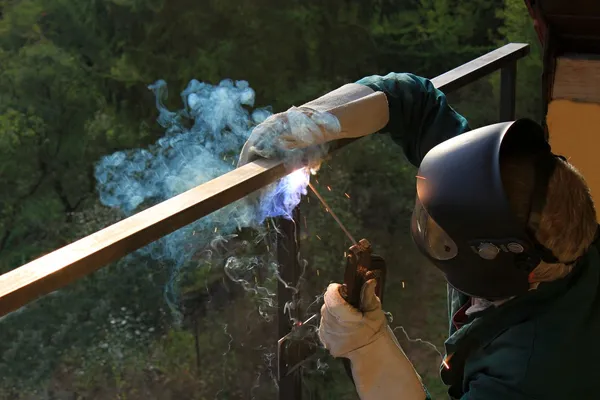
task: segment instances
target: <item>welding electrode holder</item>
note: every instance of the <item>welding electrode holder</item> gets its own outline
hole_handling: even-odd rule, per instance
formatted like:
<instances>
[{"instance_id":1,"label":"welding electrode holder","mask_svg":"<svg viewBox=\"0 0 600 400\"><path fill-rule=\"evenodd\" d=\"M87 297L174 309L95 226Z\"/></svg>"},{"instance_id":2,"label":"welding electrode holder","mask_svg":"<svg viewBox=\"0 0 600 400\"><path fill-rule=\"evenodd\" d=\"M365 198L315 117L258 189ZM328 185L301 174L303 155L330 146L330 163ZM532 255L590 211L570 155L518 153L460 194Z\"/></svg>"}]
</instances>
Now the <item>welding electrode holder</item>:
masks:
<instances>
[{"instance_id":1,"label":"welding electrode holder","mask_svg":"<svg viewBox=\"0 0 600 400\"><path fill-rule=\"evenodd\" d=\"M341 295L352 306L361 311L361 295L363 286L371 279L376 279L376 283L375 293L383 303L383 292L385 283L386 267L384 259L377 255L372 253L372 248L370 242L365 239L361 239L358 243L352 246L347 253L346 258L346 266ZM346 372L354 384L350 360L344 357L343 361Z\"/></svg>"},{"instance_id":2,"label":"welding electrode holder","mask_svg":"<svg viewBox=\"0 0 600 400\"><path fill-rule=\"evenodd\" d=\"M379 256L372 253L371 245L366 239L362 239L348 250L346 254L346 268L341 293L344 299L351 305L360 310L361 293L363 285L370 279L377 279L376 294L383 301L383 290L385 282L386 270L385 261ZM279 381L296 371L315 356L319 347L316 332L320 315L314 314L304 322L295 326L290 333L279 339L277 351L278 358L277 375ZM349 376L352 380L351 366L349 359L344 359L344 365Z\"/></svg>"},{"instance_id":3,"label":"welding electrode holder","mask_svg":"<svg viewBox=\"0 0 600 400\"><path fill-rule=\"evenodd\" d=\"M366 239L361 239L358 243L352 246L347 253L346 258L346 265L342 295L347 302L354 307L360 310L361 296L362 289L366 282L371 279L376 279L377 283L375 293L382 303L386 271L385 261L382 257L372 253L372 248L370 242Z\"/></svg>"}]
</instances>

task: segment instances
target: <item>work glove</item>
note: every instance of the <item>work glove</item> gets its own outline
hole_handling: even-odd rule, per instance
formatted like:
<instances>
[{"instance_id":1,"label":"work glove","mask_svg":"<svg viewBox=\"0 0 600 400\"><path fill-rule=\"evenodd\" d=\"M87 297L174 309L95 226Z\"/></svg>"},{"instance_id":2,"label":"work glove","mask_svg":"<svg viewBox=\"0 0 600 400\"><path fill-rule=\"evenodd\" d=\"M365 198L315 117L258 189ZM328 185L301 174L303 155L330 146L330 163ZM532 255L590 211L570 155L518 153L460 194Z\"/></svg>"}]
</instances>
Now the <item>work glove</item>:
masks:
<instances>
[{"instance_id":1,"label":"work glove","mask_svg":"<svg viewBox=\"0 0 600 400\"><path fill-rule=\"evenodd\" d=\"M361 311L356 309L344 300L342 294L345 290L344 286L334 283L329 285L324 297L324 303L321 309L321 321L319 329L319 337L325 348L335 357L347 357L350 353L371 343L384 334L387 321L379 299L375 294L376 280L371 279L362 286L361 293Z\"/></svg>"},{"instance_id":2,"label":"work glove","mask_svg":"<svg viewBox=\"0 0 600 400\"><path fill-rule=\"evenodd\" d=\"M376 400L395 399L422 400L427 397L419 376L401 348L388 324L387 318L381 307L381 302L375 294L376 280L370 279L361 289L361 310L357 310L345 301L342 296L343 286L339 284L330 284L324 296L324 304L321 309L321 318L318 335L325 348L335 357L344 357L350 360L354 383L361 400Z\"/></svg>"},{"instance_id":3,"label":"work glove","mask_svg":"<svg viewBox=\"0 0 600 400\"><path fill-rule=\"evenodd\" d=\"M239 167L258 158L284 158L291 153L325 144L333 140L349 138L356 138L377 132L385 126L389 119L389 113L387 99L385 94L363 85L352 83L343 86L299 107L293 107L284 112L272 115L256 126L244 146L240 155L238 163Z\"/></svg>"},{"instance_id":4,"label":"work glove","mask_svg":"<svg viewBox=\"0 0 600 400\"><path fill-rule=\"evenodd\" d=\"M260 158L283 158L292 151L323 144L339 135L341 129L338 119L330 113L322 112L305 106L303 107L293 107L284 112L272 115L254 128L249 138L243 146L238 162L238 167Z\"/></svg>"}]
</instances>

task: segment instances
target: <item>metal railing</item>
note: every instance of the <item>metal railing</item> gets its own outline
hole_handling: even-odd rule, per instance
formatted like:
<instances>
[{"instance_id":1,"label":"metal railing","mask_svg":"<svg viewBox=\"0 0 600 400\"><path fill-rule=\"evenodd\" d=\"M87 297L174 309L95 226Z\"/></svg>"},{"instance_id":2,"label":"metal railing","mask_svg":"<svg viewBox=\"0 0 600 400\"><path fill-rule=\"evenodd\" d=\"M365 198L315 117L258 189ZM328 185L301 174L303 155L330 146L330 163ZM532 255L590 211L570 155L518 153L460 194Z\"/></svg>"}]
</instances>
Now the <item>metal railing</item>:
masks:
<instances>
[{"instance_id":1,"label":"metal railing","mask_svg":"<svg viewBox=\"0 0 600 400\"><path fill-rule=\"evenodd\" d=\"M279 160L259 160L243 166L190 190L134 215L0 276L0 317L22 307L40 297L59 289L156 240L219 209L293 172ZM513 120L515 115L516 62L529 53L529 44L512 43L504 46L443 74L431 80L435 87L446 93L459 89L497 70L501 70L500 112L499 121ZM298 250L294 239L296 226L291 221L281 220L279 224L282 234L277 247L280 276L291 285L296 285L300 273L296 255ZM295 400L300 398L300 375L292 374L281 381L279 386L281 399ZM291 328L289 321L283 314L282 306L291 299L292 294L280 284L278 290L279 316L278 331L280 338L288 333ZM355 140L349 140L332 147L332 151Z\"/></svg>"}]
</instances>

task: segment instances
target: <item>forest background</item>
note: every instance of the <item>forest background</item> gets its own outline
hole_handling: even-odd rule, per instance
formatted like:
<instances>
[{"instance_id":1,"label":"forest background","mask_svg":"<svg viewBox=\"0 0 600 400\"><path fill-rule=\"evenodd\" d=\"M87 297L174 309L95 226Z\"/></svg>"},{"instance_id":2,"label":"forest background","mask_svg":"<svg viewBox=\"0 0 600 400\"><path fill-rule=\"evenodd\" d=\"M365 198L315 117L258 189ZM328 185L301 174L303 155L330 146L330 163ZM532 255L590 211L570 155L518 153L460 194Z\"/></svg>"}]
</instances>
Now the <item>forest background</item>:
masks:
<instances>
[{"instance_id":1,"label":"forest background","mask_svg":"<svg viewBox=\"0 0 600 400\"><path fill-rule=\"evenodd\" d=\"M164 78L172 93L164 102L169 109L181 108L179 94L192 79L217 85L223 79L246 80L256 92L256 105L279 112L367 75L406 71L431 78L509 42L529 42L532 53L518 64L517 116L541 120L541 57L532 23L522 0L300 0L0 0L0 272L5 272L125 217L122 211L100 203L94 169L102 157L120 150L145 148L166 134L158 122L154 95L147 86ZM247 294L225 275L222 267L208 268L196 259L185 260L185 275L176 281L183 318L177 317L164 298L173 270L169 262L137 253L0 320L0 399L276 399L273 352L277 337L276 321L261 317L256 297ZM387 261L390 271L385 308L393 313L395 332L435 398L444 398L445 389L438 379L439 354L426 344L407 341L401 325L409 336L430 341L441 350L448 330L444 280L413 248L407 229L414 198L414 168L405 161L400 149L384 135L363 139L326 162L317 177L324 196L356 236L368 237ZM302 290L310 300L332 281L339 281L347 241L336 224L317 203L304 200L301 209L307 223L299 244L308 268ZM499 76L497 72L449 96L450 103L476 127L498 121ZM324 357L316 370L304 372L305 399L354 399L353 389L338 362Z\"/></svg>"}]
</instances>

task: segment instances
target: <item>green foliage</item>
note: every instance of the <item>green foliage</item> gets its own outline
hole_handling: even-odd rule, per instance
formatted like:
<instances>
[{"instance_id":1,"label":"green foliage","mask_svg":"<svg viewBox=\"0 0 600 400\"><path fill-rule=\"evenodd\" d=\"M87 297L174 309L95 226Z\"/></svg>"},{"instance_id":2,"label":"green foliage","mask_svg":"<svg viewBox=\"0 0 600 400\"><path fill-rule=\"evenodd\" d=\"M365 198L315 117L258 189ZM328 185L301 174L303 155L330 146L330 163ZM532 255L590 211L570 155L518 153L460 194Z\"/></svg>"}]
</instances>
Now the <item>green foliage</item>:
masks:
<instances>
[{"instance_id":1,"label":"green foliage","mask_svg":"<svg viewBox=\"0 0 600 400\"><path fill-rule=\"evenodd\" d=\"M521 0L420 0L332 1L218 0L202 2L151 0L0 0L0 272L6 271L121 219L123 215L98 204L92 168L101 156L122 149L143 147L164 133L155 121L154 99L147 85L164 78L174 90L166 106L179 107L177 93L193 78L213 83L225 78L246 79L257 92L257 106L271 104L276 112L302 103L340 85L371 74L406 71L432 77L511 40L531 43L532 55L519 63L517 115L539 118L541 61L537 40ZM180 326L174 323L162 295L169 278L169 264L135 255L118 262L0 321L0 398L161 398L274 398L275 308L259 296L244 293L223 274L222 260L210 264L200 259L190 260L177 283L186 302L186 314ZM441 348L446 332L445 288L441 276L416 253L408 234L408 221L413 204L415 171L388 137L368 137L336 154L318 173L316 186L355 236L369 238L387 259L390 270L385 306L411 337L423 337ZM315 310L315 299L331 281L340 281L348 240L311 194L302 203L301 257L308 261L302 288L302 306ZM476 126L497 120L499 83L496 74L450 96L451 103ZM337 360L324 359L329 367L305 372L306 398L357 398ZM438 379L439 356L429 347L406 340L399 328L396 333L436 399L445 391ZM276 286L272 266L247 272L249 279L273 292ZM274 253L274 249L256 249L253 253Z\"/></svg>"},{"instance_id":2,"label":"green foliage","mask_svg":"<svg viewBox=\"0 0 600 400\"><path fill-rule=\"evenodd\" d=\"M517 105L516 110L517 118L527 117L541 122L543 118L542 111L542 94L541 89L543 68L542 63L542 50L524 2L517 0L505 0L504 7L497 10L498 17L504 19L504 24L500 29L503 39L498 43L515 42L529 43L531 47L530 55L518 63L517 70ZM499 94L499 81L495 79L495 91Z\"/></svg>"}]
</instances>

